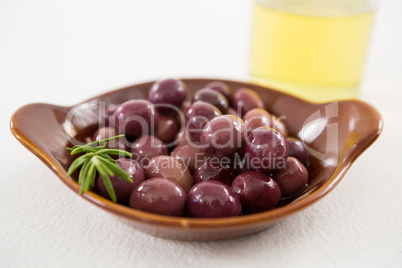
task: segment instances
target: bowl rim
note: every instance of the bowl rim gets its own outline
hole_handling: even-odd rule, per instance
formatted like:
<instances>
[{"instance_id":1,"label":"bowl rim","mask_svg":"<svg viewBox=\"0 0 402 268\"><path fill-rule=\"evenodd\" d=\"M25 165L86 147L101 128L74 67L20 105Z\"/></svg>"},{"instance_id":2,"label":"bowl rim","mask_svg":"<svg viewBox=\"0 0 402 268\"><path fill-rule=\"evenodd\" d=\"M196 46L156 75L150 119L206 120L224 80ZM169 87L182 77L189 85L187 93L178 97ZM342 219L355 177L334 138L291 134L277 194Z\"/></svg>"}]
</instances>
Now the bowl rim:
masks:
<instances>
[{"instance_id":1,"label":"bowl rim","mask_svg":"<svg viewBox=\"0 0 402 268\"><path fill-rule=\"evenodd\" d=\"M378 114L379 118L377 131L369 142L353 154L345 155L340 158L337 166L334 172L328 180L322 185L304 197L284 206L263 212L233 217L215 218L202 218L180 217L166 216L140 211L111 201L93 192L86 192L81 195L84 199L101 208L113 213L138 222L166 227L174 227L185 230L206 229L210 230L213 229L221 230L221 228L229 229L243 228L246 226L260 225L279 220L294 214L308 207L318 201L332 190L342 179L357 158L377 140L383 129L383 119L375 108L365 102L358 100L346 100L349 101L362 103L369 106ZM63 183L78 195L79 193L79 185L74 179L66 177L66 171L57 163L55 158L50 157L27 138L14 126L16 116L24 107L35 104L27 104L18 109L12 116L10 122L10 129L12 133L19 142L49 167ZM284 92L279 91L262 85L250 82L213 78L182 78L183 81L198 80L206 80L204 81L218 80L224 82L238 83L246 85L251 85L278 92L282 95L289 96L311 105L329 103L325 102L320 103L308 101ZM105 92L96 96L71 106L58 106L66 109L70 109L80 104L89 102L116 92L125 90L154 82L153 81L138 83L125 87Z\"/></svg>"}]
</instances>

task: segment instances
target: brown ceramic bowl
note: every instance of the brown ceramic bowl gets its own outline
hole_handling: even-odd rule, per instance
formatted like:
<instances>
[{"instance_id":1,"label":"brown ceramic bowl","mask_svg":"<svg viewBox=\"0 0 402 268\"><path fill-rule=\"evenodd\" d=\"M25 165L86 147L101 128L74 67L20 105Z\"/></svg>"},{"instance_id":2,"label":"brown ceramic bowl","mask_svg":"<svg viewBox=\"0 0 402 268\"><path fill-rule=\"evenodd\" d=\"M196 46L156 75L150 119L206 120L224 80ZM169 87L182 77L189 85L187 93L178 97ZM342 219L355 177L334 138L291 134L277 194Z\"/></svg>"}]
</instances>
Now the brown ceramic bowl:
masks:
<instances>
[{"instance_id":1,"label":"brown ceramic bowl","mask_svg":"<svg viewBox=\"0 0 402 268\"><path fill-rule=\"evenodd\" d=\"M302 138L312 151L313 155L309 169L310 177L308 187L297 197L281 203L279 207L267 212L230 218L206 219L162 216L139 211L112 202L93 192L86 192L82 197L97 206L116 215L139 230L159 237L183 240L215 240L233 238L255 233L263 230L275 222L302 210L316 202L334 188L340 181L355 160L377 139L382 129L383 121L376 109L366 103L356 100L327 103L311 103L293 96L257 85L240 82L221 80L228 84L233 91L244 86L254 90L264 99L267 110L285 119L290 135ZM72 107L67 107L38 103L26 105L15 112L11 119L11 131L20 142L47 165L65 185L78 194L79 188L76 180L66 177L66 171L72 160L65 148L71 145L71 139L83 140L88 136L92 136L98 125L98 110L101 105L113 103L117 104L129 99L140 98L147 98L152 81L109 92L86 101ZM188 86L190 96L213 79L182 79Z\"/></svg>"}]
</instances>

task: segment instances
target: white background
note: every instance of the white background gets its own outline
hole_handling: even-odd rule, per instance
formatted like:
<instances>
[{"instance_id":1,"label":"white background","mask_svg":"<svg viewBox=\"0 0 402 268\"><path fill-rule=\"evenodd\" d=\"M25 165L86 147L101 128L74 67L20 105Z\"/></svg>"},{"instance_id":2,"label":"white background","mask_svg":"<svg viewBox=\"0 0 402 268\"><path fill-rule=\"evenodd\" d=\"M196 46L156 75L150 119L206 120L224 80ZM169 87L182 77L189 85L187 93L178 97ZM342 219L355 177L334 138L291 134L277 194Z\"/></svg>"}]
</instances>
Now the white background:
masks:
<instances>
[{"instance_id":1,"label":"white background","mask_svg":"<svg viewBox=\"0 0 402 268\"><path fill-rule=\"evenodd\" d=\"M401 170L402 92L402 0L383 0L377 15L360 98L376 106L384 117L385 127L380 139L359 158L335 190L315 205L279 223L259 234L234 240L204 243L162 240L141 233L122 224L112 216L76 196L60 182L54 174L12 137L8 125L12 113L22 105L33 102L45 102L63 105L71 105L106 91L139 82L168 77L211 77L247 80L251 9L251 1L210 0L128 1L39 1L0 0L0 50L1 130L0 227L0 267L212 267L239 266L261 267L398 267L402 261L402 174Z\"/></svg>"}]
</instances>

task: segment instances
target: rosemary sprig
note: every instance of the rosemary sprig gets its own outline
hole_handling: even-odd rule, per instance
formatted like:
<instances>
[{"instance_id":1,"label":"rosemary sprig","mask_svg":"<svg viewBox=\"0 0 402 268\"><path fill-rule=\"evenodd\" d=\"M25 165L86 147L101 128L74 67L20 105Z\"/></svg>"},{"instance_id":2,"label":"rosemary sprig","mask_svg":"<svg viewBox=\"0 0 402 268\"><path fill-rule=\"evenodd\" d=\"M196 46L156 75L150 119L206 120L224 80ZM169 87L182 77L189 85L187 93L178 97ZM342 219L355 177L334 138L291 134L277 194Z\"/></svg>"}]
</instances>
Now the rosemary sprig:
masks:
<instances>
[{"instance_id":1,"label":"rosemary sprig","mask_svg":"<svg viewBox=\"0 0 402 268\"><path fill-rule=\"evenodd\" d=\"M133 182L128 173L117 165L115 160L109 155L122 155L131 157L130 153L126 151L115 149L110 149L106 148L108 141L123 137L123 134L100 141L96 141L82 145L76 145L71 148L67 147L66 149L73 155L83 153L85 153L73 161L68 170L67 177L71 176L78 167L82 166L79 175L78 182L80 186L79 195L91 189L95 185L96 175L98 173L112 201L116 203L117 199L112 184L109 177L116 175L125 180L132 183ZM103 145L98 145L103 143Z\"/></svg>"}]
</instances>

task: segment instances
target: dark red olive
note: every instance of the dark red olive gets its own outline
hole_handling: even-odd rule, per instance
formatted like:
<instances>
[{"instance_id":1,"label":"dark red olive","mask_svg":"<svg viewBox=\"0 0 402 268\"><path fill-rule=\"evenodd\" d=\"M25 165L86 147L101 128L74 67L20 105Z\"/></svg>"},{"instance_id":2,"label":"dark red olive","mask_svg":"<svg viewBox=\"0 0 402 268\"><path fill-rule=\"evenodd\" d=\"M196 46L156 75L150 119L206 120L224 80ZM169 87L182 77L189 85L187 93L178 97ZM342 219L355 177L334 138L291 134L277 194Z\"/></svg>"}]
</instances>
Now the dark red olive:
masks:
<instances>
[{"instance_id":1,"label":"dark red olive","mask_svg":"<svg viewBox=\"0 0 402 268\"><path fill-rule=\"evenodd\" d=\"M250 89L245 88L241 88L235 92L233 100L233 108L238 112L241 117L243 116L249 111L255 108L259 108L264 109L264 104L260 96L254 91Z\"/></svg>"},{"instance_id":2,"label":"dark red olive","mask_svg":"<svg viewBox=\"0 0 402 268\"><path fill-rule=\"evenodd\" d=\"M281 189L282 195L284 197L290 197L298 193L306 187L308 180L308 171L300 161L293 157L288 157L286 163L286 169L278 171L273 173L273 177L278 184Z\"/></svg>"},{"instance_id":3,"label":"dark red olive","mask_svg":"<svg viewBox=\"0 0 402 268\"><path fill-rule=\"evenodd\" d=\"M137 161L142 165L140 166L146 167L151 159L159 155L168 155L168 150L165 144L161 140L154 136L147 135L139 138L134 141L131 148L132 159Z\"/></svg>"},{"instance_id":4,"label":"dark red olive","mask_svg":"<svg viewBox=\"0 0 402 268\"><path fill-rule=\"evenodd\" d=\"M145 170L148 179L158 177L169 179L175 182L181 186L187 192L189 191L192 185L192 177L190 172L187 167L184 166L181 161L171 156L164 155L160 155L153 158L149 163Z\"/></svg>"},{"instance_id":5,"label":"dark red olive","mask_svg":"<svg viewBox=\"0 0 402 268\"><path fill-rule=\"evenodd\" d=\"M187 208L189 212L193 217L204 218L209 218L228 217L240 215L241 209L241 204L238 195L232 191L231 187L221 182L211 180L207 181L201 182L193 186L188 194Z\"/></svg>"},{"instance_id":6,"label":"dark red olive","mask_svg":"<svg viewBox=\"0 0 402 268\"><path fill-rule=\"evenodd\" d=\"M114 113L114 120L115 126L117 133L123 133L128 137L134 139L141 136L153 133L158 122L158 115L153 104L148 101L144 100L136 100L127 101L118 106Z\"/></svg>"},{"instance_id":7,"label":"dark red olive","mask_svg":"<svg viewBox=\"0 0 402 268\"><path fill-rule=\"evenodd\" d=\"M215 90L209 88L205 88L197 91L194 95L193 99L193 103L199 101L210 103L212 105L216 107L224 114L226 113L229 106L228 101L224 95Z\"/></svg>"},{"instance_id":8,"label":"dark red olive","mask_svg":"<svg viewBox=\"0 0 402 268\"><path fill-rule=\"evenodd\" d=\"M240 118L230 115L224 115L222 116L216 117L206 124L202 132L200 140L201 145L208 156L221 157L232 157L236 153L238 149L242 147L244 142L247 135L247 131L246 127L244 123Z\"/></svg>"},{"instance_id":9,"label":"dark red olive","mask_svg":"<svg viewBox=\"0 0 402 268\"><path fill-rule=\"evenodd\" d=\"M129 203L130 207L143 211L158 214L170 216L181 216L184 210L186 199L186 193L183 188L173 181L163 178L154 178L145 181L138 185L132 192Z\"/></svg>"},{"instance_id":10,"label":"dark red olive","mask_svg":"<svg viewBox=\"0 0 402 268\"><path fill-rule=\"evenodd\" d=\"M269 176L265 174L259 172L253 171L248 171L238 175L233 181L232 185L233 191L239 194L240 200L242 204L243 211L246 213L255 213L264 211L272 209L277 205L281 198L281 191L279 185Z\"/></svg>"},{"instance_id":11,"label":"dark red olive","mask_svg":"<svg viewBox=\"0 0 402 268\"><path fill-rule=\"evenodd\" d=\"M116 164L129 174L130 178L133 180L133 184L122 179L116 175L109 178L111 182L117 198L117 202L122 203L128 203L132 190L139 184L145 180L145 174L143 169L138 162L130 159L122 158L116 160ZM99 176L98 180L98 184L99 190L102 196L109 198L109 195L103 182Z\"/></svg>"},{"instance_id":12,"label":"dark red olive","mask_svg":"<svg viewBox=\"0 0 402 268\"><path fill-rule=\"evenodd\" d=\"M288 156L288 145L285 137L280 133L274 129L262 127L260 127L251 132L249 136L246 140L244 147L244 155L246 158L250 169L257 171L270 172L277 170L284 169L286 164L286 160Z\"/></svg>"},{"instance_id":13,"label":"dark red olive","mask_svg":"<svg viewBox=\"0 0 402 268\"><path fill-rule=\"evenodd\" d=\"M205 161L200 165L198 167L194 174L193 179L195 184L200 182L205 181L213 180L222 182L230 186L235 176L234 171L231 166L230 159L228 158L219 159L217 158L210 158Z\"/></svg>"}]
</instances>

